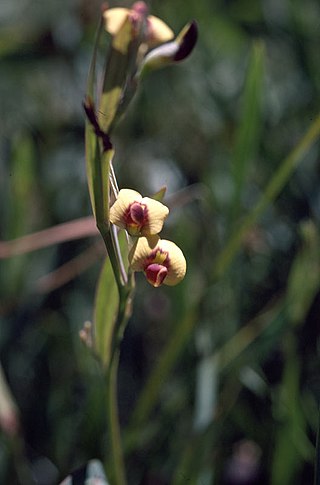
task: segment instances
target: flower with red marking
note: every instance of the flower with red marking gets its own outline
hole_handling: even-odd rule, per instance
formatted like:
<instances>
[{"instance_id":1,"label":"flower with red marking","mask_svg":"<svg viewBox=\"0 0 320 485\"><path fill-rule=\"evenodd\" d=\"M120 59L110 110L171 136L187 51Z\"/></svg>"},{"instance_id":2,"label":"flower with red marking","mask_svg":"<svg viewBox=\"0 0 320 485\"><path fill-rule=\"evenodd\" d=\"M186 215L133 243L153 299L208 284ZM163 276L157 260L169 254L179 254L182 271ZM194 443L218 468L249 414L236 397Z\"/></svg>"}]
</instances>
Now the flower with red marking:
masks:
<instances>
[{"instance_id":1,"label":"flower with red marking","mask_svg":"<svg viewBox=\"0 0 320 485\"><path fill-rule=\"evenodd\" d=\"M170 211L165 205L160 202L150 198L144 197L139 193L131 189L121 189L115 202L110 209L110 222L122 228L126 229L131 236L146 236L158 234L162 229L164 221Z\"/></svg>"},{"instance_id":2,"label":"flower with red marking","mask_svg":"<svg viewBox=\"0 0 320 485\"><path fill-rule=\"evenodd\" d=\"M133 271L143 271L149 283L155 287L158 287L162 284L173 286L179 283L184 278L186 271L186 260L180 248L172 241L160 239L158 235L147 237L140 237L129 253L129 258L130 266Z\"/></svg>"}]
</instances>

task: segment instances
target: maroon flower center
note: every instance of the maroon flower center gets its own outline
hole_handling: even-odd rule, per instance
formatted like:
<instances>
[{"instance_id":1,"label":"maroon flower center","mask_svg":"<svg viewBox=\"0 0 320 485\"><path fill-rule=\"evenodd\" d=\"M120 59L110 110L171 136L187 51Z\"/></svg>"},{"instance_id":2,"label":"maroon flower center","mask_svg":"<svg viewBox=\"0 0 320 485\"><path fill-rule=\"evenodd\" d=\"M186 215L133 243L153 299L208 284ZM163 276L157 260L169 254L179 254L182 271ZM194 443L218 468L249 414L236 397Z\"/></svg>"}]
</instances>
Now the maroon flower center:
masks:
<instances>
[{"instance_id":1,"label":"maroon flower center","mask_svg":"<svg viewBox=\"0 0 320 485\"><path fill-rule=\"evenodd\" d=\"M145 270L146 277L149 283L153 285L154 287L158 287L162 284L164 280L167 275L168 271L167 267L164 266L160 264L155 263L151 263L153 264L148 265Z\"/></svg>"},{"instance_id":2,"label":"maroon flower center","mask_svg":"<svg viewBox=\"0 0 320 485\"><path fill-rule=\"evenodd\" d=\"M133 202L128 208L124 216L125 222L127 226L127 229L131 235L138 235L142 227L146 225L148 221L148 211L146 205L139 202Z\"/></svg>"},{"instance_id":3,"label":"maroon flower center","mask_svg":"<svg viewBox=\"0 0 320 485\"><path fill-rule=\"evenodd\" d=\"M146 214L146 207L137 202L134 202L129 208L129 215L132 221L133 222L138 225L141 226L143 225Z\"/></svg>"}]
</instances>

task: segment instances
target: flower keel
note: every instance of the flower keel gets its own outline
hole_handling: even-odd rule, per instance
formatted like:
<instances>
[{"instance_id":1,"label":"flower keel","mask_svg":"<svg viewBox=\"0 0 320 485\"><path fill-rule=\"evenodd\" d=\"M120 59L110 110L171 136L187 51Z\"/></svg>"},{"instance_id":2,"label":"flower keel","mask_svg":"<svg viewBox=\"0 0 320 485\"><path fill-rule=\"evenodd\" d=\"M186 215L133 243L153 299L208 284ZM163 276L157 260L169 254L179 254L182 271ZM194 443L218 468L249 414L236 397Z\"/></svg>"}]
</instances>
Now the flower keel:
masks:
<instances>
[{"instance_id":1,"label":"flower keel","mask_svg":"<svg viewBox=\"0 0 320 485\"><path fill-rule=\"evenodd\" d=\"M162 284L168 273L168 269L164 266L159 264L153 263L149 265L148 265L145 270L145 274L148 282L154 286L154 287L158 287Z\"/></svg>"}]
</instances>

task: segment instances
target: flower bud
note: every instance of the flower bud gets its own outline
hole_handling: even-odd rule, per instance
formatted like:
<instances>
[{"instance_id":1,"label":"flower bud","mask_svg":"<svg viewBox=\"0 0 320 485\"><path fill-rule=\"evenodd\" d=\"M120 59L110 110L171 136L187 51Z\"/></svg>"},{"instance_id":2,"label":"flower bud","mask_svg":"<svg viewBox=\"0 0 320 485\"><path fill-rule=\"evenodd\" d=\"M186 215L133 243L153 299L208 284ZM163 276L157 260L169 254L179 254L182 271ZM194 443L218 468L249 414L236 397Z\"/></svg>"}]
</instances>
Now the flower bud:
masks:
<instances>
[{"instance_id":1,"label":"flower bud","mask_svg":"<svg viewBox=\"0 0 320 485\"><path fill-rule=\"evenodd\" d=\"M197 39L197 26L194 21L185 26L185 27L174 41L164 44L150 51L145 57L142 64L140 73L144 73L148 71L160 68L182 60L189 56L195 46Z\"/></svg>"}]
</instances>

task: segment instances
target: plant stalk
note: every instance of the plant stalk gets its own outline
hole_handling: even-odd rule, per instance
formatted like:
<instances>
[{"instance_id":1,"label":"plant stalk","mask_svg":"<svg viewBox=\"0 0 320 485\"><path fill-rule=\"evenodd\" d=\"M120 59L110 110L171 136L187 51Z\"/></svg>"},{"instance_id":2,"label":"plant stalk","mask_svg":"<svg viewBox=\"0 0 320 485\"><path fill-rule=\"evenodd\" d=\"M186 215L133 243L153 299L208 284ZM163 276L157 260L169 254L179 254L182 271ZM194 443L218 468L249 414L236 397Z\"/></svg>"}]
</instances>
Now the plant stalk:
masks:
<instances>
[{"instance_id":1,"label":"plant stalk","mask_svg":"<svg viewBox=\"0 0 320 485\"><path fill-rule=\"evenodd\" d=\"M127 483L125 475L125 469L122 448L117 401L117 379L119 359L119 347L113 357L106 377L107 397L107 419L110 436L110 452L111 460L106 458L106 462L111 463L111 481L116 485L126 485Z\"/></svg>"}]
</instances>

